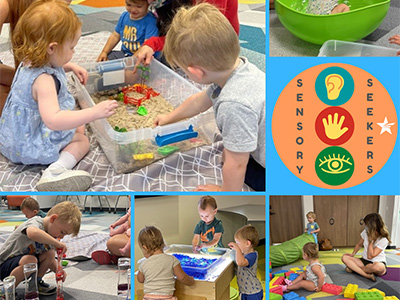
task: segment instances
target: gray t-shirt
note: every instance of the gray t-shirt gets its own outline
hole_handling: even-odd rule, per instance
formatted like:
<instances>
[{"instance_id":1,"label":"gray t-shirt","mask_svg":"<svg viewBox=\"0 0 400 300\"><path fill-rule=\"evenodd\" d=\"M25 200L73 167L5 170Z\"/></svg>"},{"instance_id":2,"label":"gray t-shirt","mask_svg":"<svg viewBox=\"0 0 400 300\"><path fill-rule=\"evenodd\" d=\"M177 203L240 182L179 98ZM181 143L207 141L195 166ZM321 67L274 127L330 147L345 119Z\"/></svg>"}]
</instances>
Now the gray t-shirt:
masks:
<instances>
[{"instance_id":1,"label":"gray t-shirt","mask_svg":"<svg viewBox=\"0 0 400 300\"><path fill-rule=\"evenodd\" d=\"M139 271L143 273L145 279L144 282L144 294L169 295L173 295L175 288L175 282L173 269L180 263L178 259L173 256L164 253L153 255L146 259L141 263L139 267Z\"/></svg>"},{"instance_id":2,"label":"gray t-shirt","mask_svg":"<svg viewBox=\"0 0 400 300\"><path fill-rule=\"evenodd\" d=\"M207 95L212 101L217 125L222 135L224 147L228 150L234 152L248 152L261 166L265 167L265 136L266 132L265 123L265 74L252 64L245 57L240 57L240 64L232 73L222 89L217 84L212 84L207 90Z\"/></svg>"},{"instance_id":3,"label":"gray t-shirt","mask_svg":"<svg viewBox=\"0 0 400 300\"><path fill-rule=\"evenodd\" d=\"M249 266L243 267L237 266L237 281L239 288L240 293L243 294L250 295L258 293L262 290L262 286L257 276L257 272L258 252L254 251L245 255L245 259L247 259L249 263Z\"/></svg>"},{"instance_id":4,"label":"gray t-shirt","mask_svg":"<svg viewBox=\"0 0 400 300\"><path fill-rule=\"evenodd\" d=\"M26 233L26 229L29 227L35 227L40 229L44 231L44 225L43 220L40 216L35 216L25 222L16 229L8 238L0 250L0 265L10 258L21 255L37 255L54 248L51 246L46 244L42 244L29 239Z\"/></svg>"}]
</instances>

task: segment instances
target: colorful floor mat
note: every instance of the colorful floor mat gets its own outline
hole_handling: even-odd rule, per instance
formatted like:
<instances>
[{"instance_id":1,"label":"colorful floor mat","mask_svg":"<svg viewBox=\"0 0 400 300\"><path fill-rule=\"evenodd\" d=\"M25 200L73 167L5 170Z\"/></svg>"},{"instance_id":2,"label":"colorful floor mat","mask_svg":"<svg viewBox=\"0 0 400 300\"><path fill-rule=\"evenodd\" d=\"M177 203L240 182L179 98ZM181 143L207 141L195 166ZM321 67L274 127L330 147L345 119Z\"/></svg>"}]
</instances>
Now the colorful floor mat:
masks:
<instances>
[{"instance_id":1,"label":"colorful floor mat","mask_svg":"<svg viewBox=\"0 0 400 300\"><path fill-rule=\"evenodd\" d=\"M400 286L400 258L398 250L387 250L385 251L387 259L388 272L385 276L377 277L375 282L365 278L355 273L346 273L344 264L340 261L343 254L352 252L354 248L344 248L337 251L321 251L319 259L326 269L328 276L326 282L345 287L349 284L357 284L360 292L366 291L373 288L379 289L381 291L385 292L386 296L395 296L399 298ZM305 290L296 290L295 293L302 297L315 299L315 298L327 300L343 299L344 297L343 292L337 296L322 292L309 292ZM289 270L296 267L303 269L309 262L300 259L291 265L274 268L272 269L272 273L282 270ZM361 256L362 252L358 252L356 256Z\"/></svg>"}]
</instances>

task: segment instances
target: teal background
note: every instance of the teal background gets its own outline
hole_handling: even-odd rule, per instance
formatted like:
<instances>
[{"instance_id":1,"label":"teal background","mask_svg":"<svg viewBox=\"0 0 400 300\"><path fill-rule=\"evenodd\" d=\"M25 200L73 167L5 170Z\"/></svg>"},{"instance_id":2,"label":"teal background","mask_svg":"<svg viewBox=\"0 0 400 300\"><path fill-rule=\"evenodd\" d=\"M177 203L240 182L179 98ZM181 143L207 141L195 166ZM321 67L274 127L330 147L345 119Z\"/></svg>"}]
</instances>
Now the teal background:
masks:
<instances>
[{"instance_id":1,"label":"teal background","mask_svg":"<svg viewBox=\"0 0 400 300\"><path fill-rule=\"evenodd\" d=\"M322 102L330 106L339 106L347 102L352 96L354 92L354 81L352 77L348 71L340 67L329 67L322 71L318 76L315 83L315 90L318 97ZM335 100L328 100L327 90L325 82L325 78L331 74L338 74L343 77L344 84L340 92L339 97Z\"/></svg>"}]
</instances>

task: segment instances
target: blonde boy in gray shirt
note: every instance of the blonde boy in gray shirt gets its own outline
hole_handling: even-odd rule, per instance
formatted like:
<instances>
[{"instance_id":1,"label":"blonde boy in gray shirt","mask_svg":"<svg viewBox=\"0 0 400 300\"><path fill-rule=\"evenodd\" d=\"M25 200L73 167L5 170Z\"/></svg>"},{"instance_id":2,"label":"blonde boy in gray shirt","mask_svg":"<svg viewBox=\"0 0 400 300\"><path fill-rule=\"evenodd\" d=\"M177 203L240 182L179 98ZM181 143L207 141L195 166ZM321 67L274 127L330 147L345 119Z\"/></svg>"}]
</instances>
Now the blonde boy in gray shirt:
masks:
<instances>
[{"instance_id":1,"label":"blonde boy in gray shirt","mask_svg":"<svg viewBox=\"0 0 400 300\"><path fill-rule=\"evenodd\" d=\"M180 67L191 80L203 84L212 84L207 90L193 95L187 99L170 114L156 116L155 125L163 125L194 116L213 107L217 125L222 135L224 145L222 174L223 178L222 185L209 185L198 186L196 190L201 191L241 191L244 182L257 191L265 191L265 74L243 57L239 57L240 48L238 36L225 16L215 7L206 3L202 3L190 8L181 8L176 14L168 31L163 52L168 63L173 67Z\"/></svg>"}]
</instances>

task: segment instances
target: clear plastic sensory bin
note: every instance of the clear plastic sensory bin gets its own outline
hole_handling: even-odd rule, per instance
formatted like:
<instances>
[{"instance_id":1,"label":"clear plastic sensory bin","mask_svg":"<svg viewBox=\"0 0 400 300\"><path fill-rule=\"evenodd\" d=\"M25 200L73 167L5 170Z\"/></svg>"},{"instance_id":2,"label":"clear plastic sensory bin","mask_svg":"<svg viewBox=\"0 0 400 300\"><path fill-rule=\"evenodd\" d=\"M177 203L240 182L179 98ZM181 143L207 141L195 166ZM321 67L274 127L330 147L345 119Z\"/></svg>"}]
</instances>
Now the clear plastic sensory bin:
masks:
<instances>
[{"instance_id":1,"label":"clear plastic sensory bin","mask_svg":"<svg viewBox=\"0 0 400 300\"><path fill-rule=\"evenodd\" d=\"M374 45L336 40L330 40L325 42L322 46L319 51L319 57L340 57L344 56L351 57L380 57L397 56L398 49L396 49Z\"/></svg>"},{"instance_id":2,"label":"clear plastic sensory bin","mask_svg":"<svg viewBox=\"0 0 400 300\"><path fill-rule=\"evenodd\" d=\"M176 257L180 261L182 269L190 276L192 276L198 280L208 280L220 273L219 267L227 260L231 261L230 256L231 249L219 248L215 248L203 249L198 253L193 253L191 245L182 245L172 244L174 245L167 246L164 250L165 253Z\"/></svg>"},{"instance_id":3,"label":"clear plastic sensory bin","mask_svg":"<svg viewBox=\"0 0 400 300\"><path fill-rule=\"evenodd\" d=\"M154 95L161 95L169 105L175 108L190 96L200 91L197 87L158 61L153 60L148 69L144 70L140 69L134 74L135 58L130 57L122 59L90 64L85 66L88 71L89 76L87 84L83 86L76 77L72 74L78 102L82 109L95 106L96 95L103 94L108 99L118 100L119 106L126 106L127 118L147 118L152 121L156 115L144 107L152 101ZM117 173L128 173L139 169L176 152L183 152L193 148L212 143L217 129L212 108L197 116L176 123L154 127L152 125L131 130L112 126L109 119L102 119L91 122L89 126L111 164ZM132 91L141 95L139 100L129 96Z\"/></svg>"}]
</instances>

